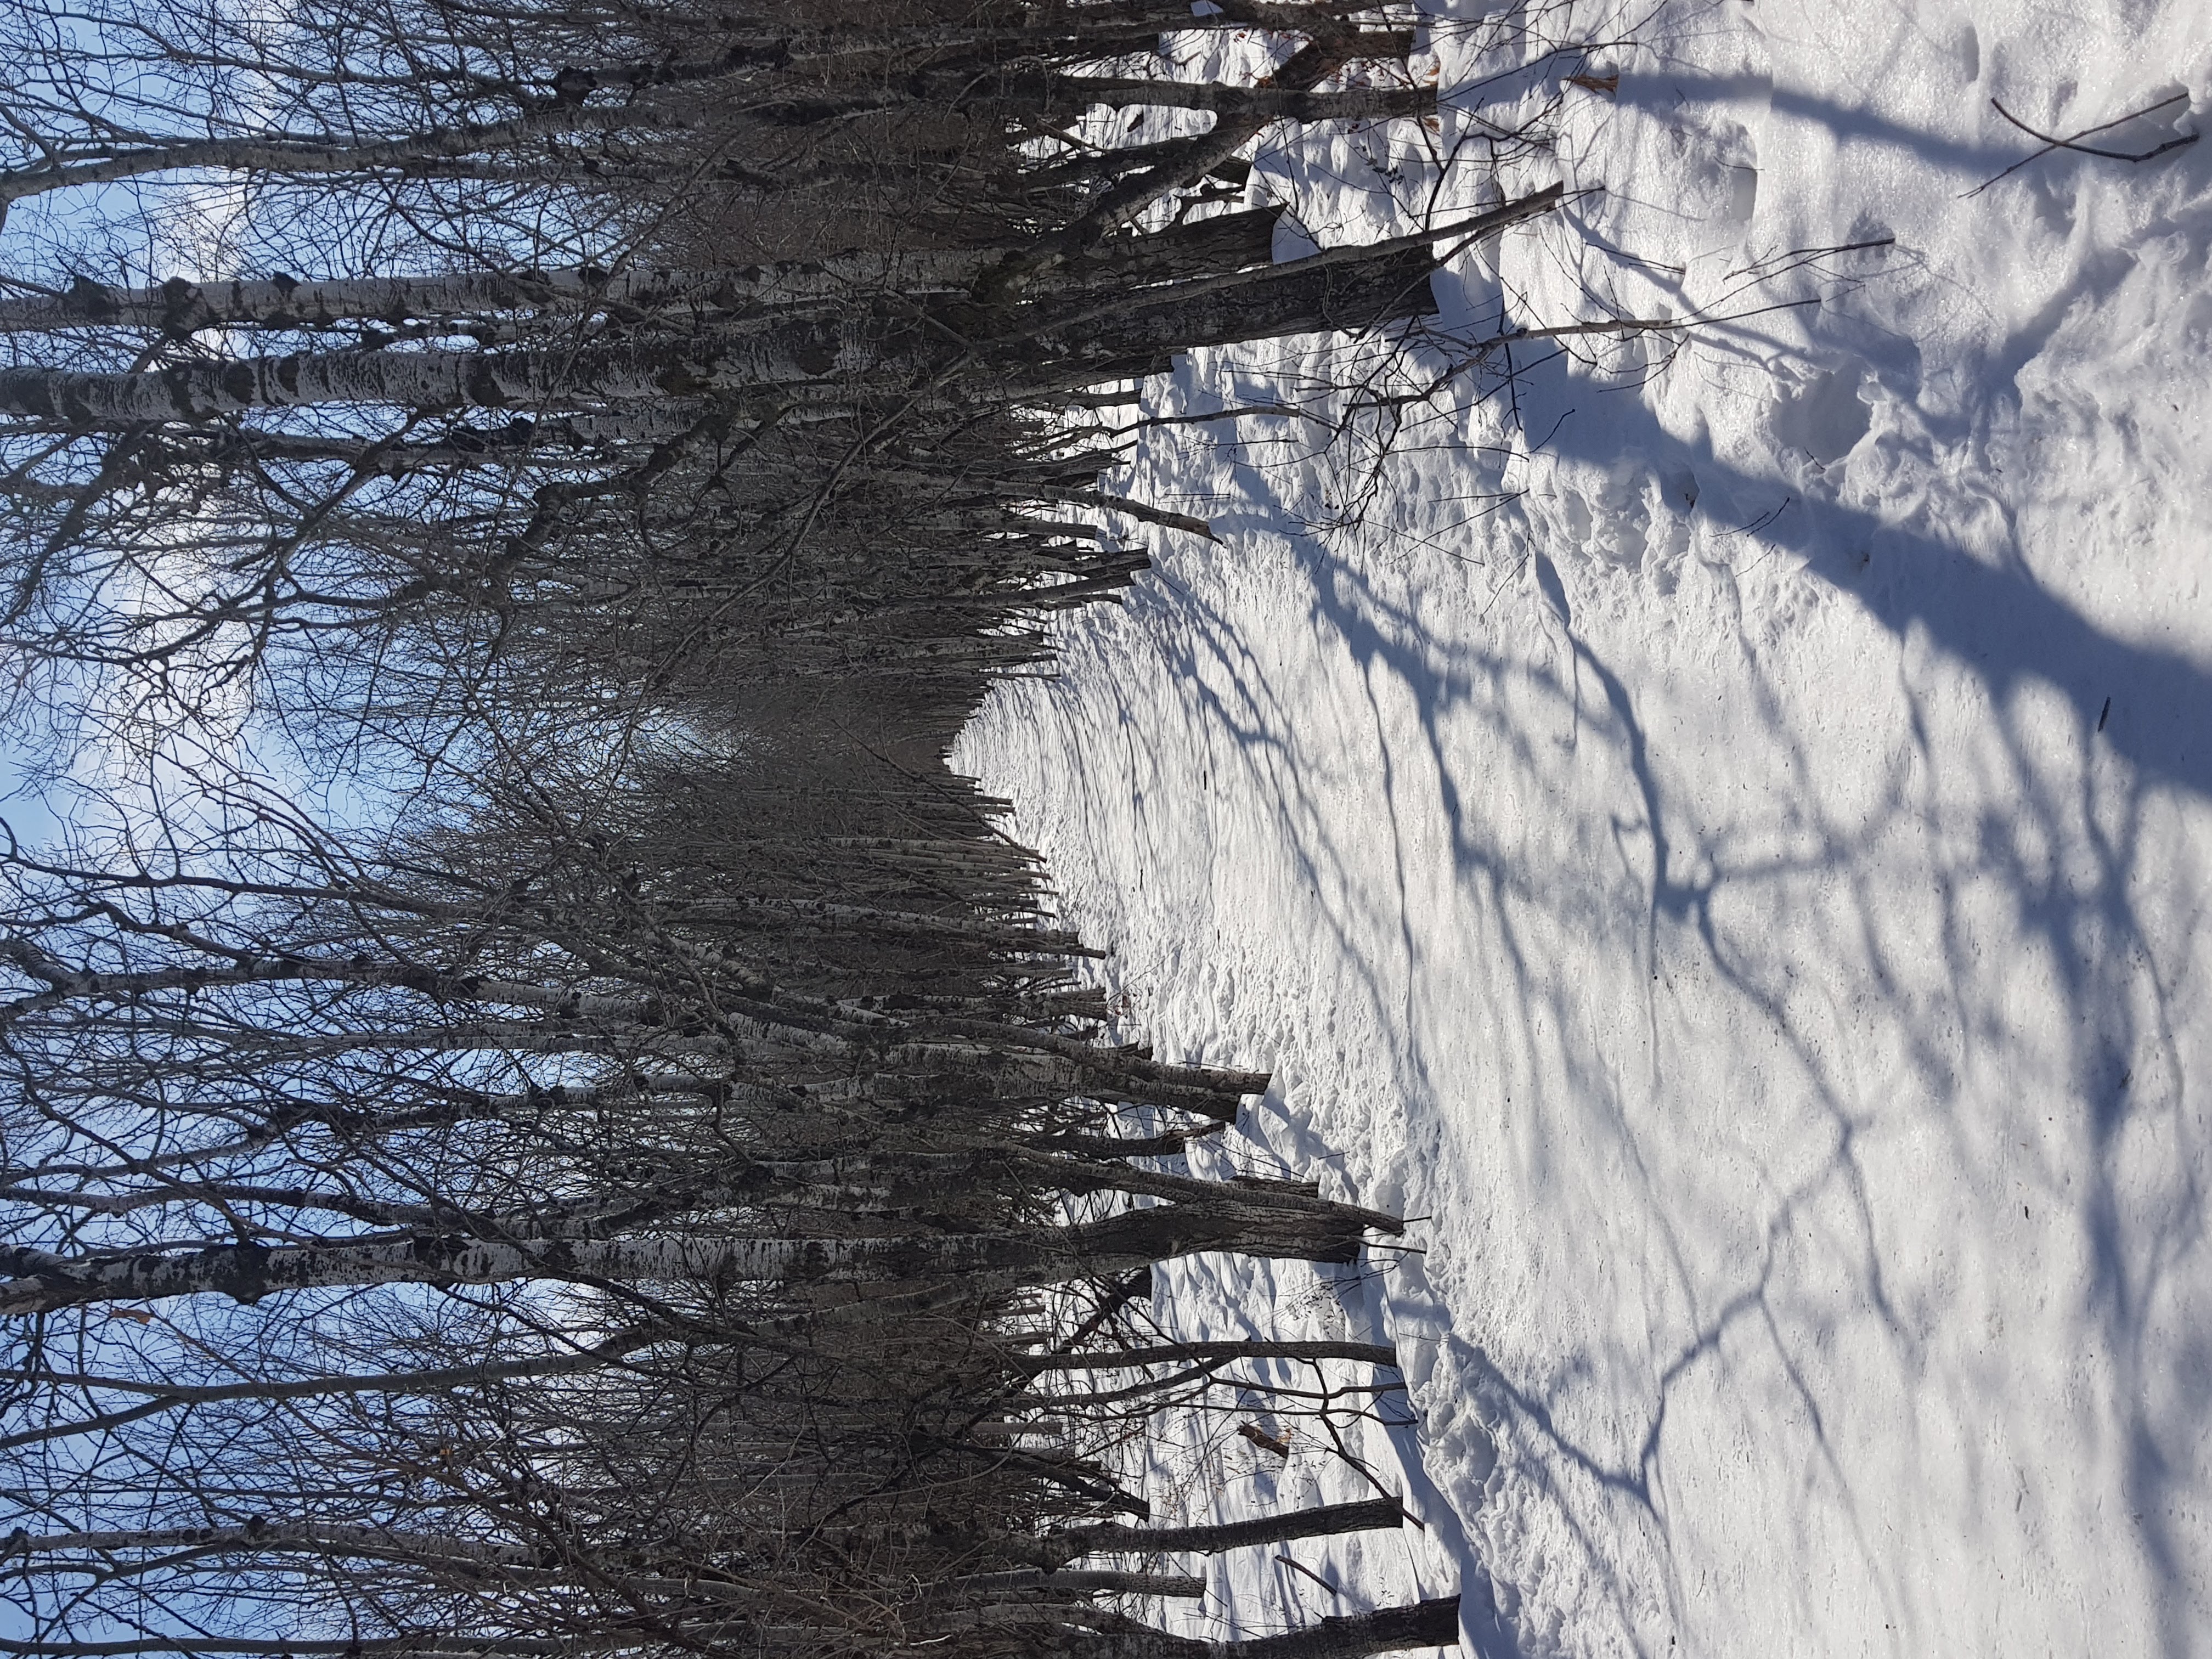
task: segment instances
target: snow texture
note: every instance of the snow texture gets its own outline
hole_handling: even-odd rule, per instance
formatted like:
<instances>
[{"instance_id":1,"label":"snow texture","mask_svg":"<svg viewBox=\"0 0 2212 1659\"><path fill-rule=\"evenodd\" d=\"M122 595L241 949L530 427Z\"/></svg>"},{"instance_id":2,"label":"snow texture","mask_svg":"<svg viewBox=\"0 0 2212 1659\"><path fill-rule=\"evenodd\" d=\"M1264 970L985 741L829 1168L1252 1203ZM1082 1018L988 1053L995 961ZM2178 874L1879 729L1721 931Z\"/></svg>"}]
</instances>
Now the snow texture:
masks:
<instances>
[{"instance_id":1,"label":"snow texture","mask_svg":"<svg viewBox=\"0 0 2212 1659\"><path fill-rule=\"evenodd\" d=\"M1066 915L1117 954L1107 975L1159 1052L1275 1071L1221 1158L1317 1174L1328 1192L1429 1219L1334 1291L1304 1268L1209 1259L1172 1277L1159 1316L1180 1332L1389 1330L1404 1352L1418 1429L1369 1430L1358 1455L1422 1511L1428 1529L1224 1559L1211 1627L1263 1631L1463 1581L1474 1650L1531 1655L2183 1654L2212 1650L2212 1244L2206 1237L2212 1036L2212 608L2203 590L2212 517L2212 143L2137 164L2061 151L1969 193L2037 147L1991 106L2062 133L2176 99L2093 142L2136 152L2197 129L2212 110L2212 8L2200 0L1944 0L1846 8L1812 0L1668 3L1650 15L1587 15L1575 38L1634 40L1498 83L1473 11L1434 30L1443 131L1324 129L1265 159L1250 188L1329 245L1395 234L1495 201L1481 172L1428 159L1559 93L1551 148L1513 164L1506 194L1565 177L1572 210L1456 256L1437 289L1459 338L1618 316L1749 315L1688 335L1521 343L1508 386L1495 353L1411 411L1388 453L1287 416L1153 427L1113 488L1213 521L1220 544L1175 538L1125 608L1073 614L1058 678L1006 685L963 739L961 763L1018 802L1018 831L1050 856ZM1199 352L1147 392L1148 414L1283 400L1340 414L1322 386L1373 356L1376 343L1303 341ZM1347 1461L1301 1433L1288 1466L1249 1445L1185 1455L1156 1495L1194 1516L1370 1492Z\"/></svg>"}]
</instances>

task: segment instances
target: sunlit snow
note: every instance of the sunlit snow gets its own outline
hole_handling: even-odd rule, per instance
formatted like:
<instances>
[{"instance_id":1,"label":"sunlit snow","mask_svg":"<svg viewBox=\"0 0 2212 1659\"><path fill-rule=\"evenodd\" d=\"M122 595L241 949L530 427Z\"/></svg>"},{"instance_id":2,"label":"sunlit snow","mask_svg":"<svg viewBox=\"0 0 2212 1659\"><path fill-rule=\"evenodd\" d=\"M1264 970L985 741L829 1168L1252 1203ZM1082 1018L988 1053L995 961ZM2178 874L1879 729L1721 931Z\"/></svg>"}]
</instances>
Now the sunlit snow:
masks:
<instances>
[{"instance_id":1,"label":"sunlit snow","mask_svg":"<svg viewBox=\"0 0 2212 1659\"><path fill-rule=\"evenodd\" d=\"M2185 1654L2212 1645L2212 1248L2205 1236L2212 1040L2212 143L2136 163L2058 151L1971 194L2038 147L1991 106L2060 135L2158 106L2094 142L2133 153L2195 131L2212 107L2212 8L2193 0L1836 5L1732 0L1547 21L1556 35L1621 41L1503 88L1540 103L1573 68L1618 85L1569 88L1546 149L1437 175L1430 150L1478 160L1504 107L1473 8L1435 35L1450 112L1437 135L1310 131L1252 183L1324 244L1376 239L1565 178L1572 210L1459 254L1437 289L1458 339L1618 318L1734 317L1688 332L1516 344L1510 385L1494 354L1411 412L1386 453L1279 416L1152 428L1114 489L1213 522L1218 546L1140 526L1158 564L1125 608L1071 615L1059 678L1003 686L961 752L1051 861L1066 916L1116 953L1107 974L1158 1051L1274 1070L1222 1155L1425 1219L1336 1296L1305 1270L1223 1261L1175 1275L1159 1311L1176 1329L1328 1333L1374 1314L1400 1344L1413 1394L1402 1468L1372 1427L1362 1457L1429 1519L1428 1530L1224 1559L1208 1618L1253 1631L1463 1583L1468 1638L1486 1654ZM1339 416L1338 381L1375 343L1306 341L1197 353L1146 402L1154 415L1278 400ZM1243 1446L1159 1480L1193 1514L1370 1493L1331 1447L1297 1441L1289 1465Z\"/></svg>"}]
</instances>

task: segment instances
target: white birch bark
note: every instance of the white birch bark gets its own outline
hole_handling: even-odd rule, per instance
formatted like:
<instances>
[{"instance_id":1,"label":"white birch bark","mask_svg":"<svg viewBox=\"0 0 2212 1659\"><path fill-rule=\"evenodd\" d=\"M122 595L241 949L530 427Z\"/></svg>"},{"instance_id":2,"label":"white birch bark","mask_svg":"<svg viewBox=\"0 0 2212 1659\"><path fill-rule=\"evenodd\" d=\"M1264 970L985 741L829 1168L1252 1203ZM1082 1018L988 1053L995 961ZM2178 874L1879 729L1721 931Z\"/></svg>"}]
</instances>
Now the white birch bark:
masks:
<instances>
[{"instance_id":1,"label":"white birch bark","mask_svg":"<svg viewBox=\"0 0 2212 1659\"><path fill-rule=\"evenodd\" d=\"M434 1236L278 1246L215 1244L191 1250L68 1257L27 1247L0 1247L0 1316L31 1316L89 1304L218 1294L249 1304L277 1291L403 1283L491 1284L539 1279L579 1282L719 1281L862 1285L915 1279L966 1284L988 1274L1016 1286L1101 1273L1120 1273L1194 1252L1225 1249L1272 1256L1343 1261L1356 1258L1363 1232L1356 1211L1316 1216L1250 1206L1231 1188L1207 1205L1158 1205L1072 1227L888 1238L799 1238L707 1232L616 1239L514 1240Z\"/></svg>"},{"instance_id":2,"label":"white birch bark","mask_svg":"<svg viewBox=\"0 0 2212 1659\"><path fill-rule=\"evenodd\" d=\"M15 202L55 191L110 184L167 173L206 170L305 175L388 171L446 158L477 155L531 139L628 125L623 112L569 106L536 111L503 122L455 125L443 129L363 140L224 137L146 144L81 161L61 160L34 167L0 172L0 215Z\"/></svg>"},{"instance_id":3,"label":"white birch bark","mask_svg":"<svg viewBox=\"0 0 2212 1659\"><path fill-rule=\"evenodd\" d=\"M425 131L370 136L340 133L236 135L143 143L125 148L88 142L44 146L50 159L38 165L0 171L0 222L11 203L44 193L185 171L249 172L289 175L407 172L436 173L436 162L492 154L516 145L579 133L689 127L700 120L697 96L679 103L660 94L678 86L694 88L757 75L782 55L779 47L740 44L716 58L692 62L563 66L550 84L558 97L503 120L454 123ZM590 102L590 93L611 90L635 94L617 102Z\"/></svg>"},{"instance_id":4,"label":"white birch bark","mask_svg":"<svg viewBox=\"0 0 2212 1659\"><path fill-rule=\"evenodd\" d=\"M175 335L217 327L301 328L349 321L409 322L489 318L513 313L595 313L726 312L800 301L836 299L892 286L905 293L965 286L992 257L970 251L901 255L854 255L718 270L632 269L612 273L593 266L414 277L373 277L301 281L287 278L198 283L179 277L154 287L123 288L81 280L67 290L0 301L0 334L100 326L160 329Z\"/></svg>"},{"instance_id":5,"label":"white birch bark","mask_svg":"<svg viewBox=\"0 0 2212 1659\"><path fill-rule=\"evenodd\" d=\"M641 1281L720 1278L744 1281L811 1281L866 1279L890 1241L821 1241L676 1236L616 1241L519 1242L428 1237L361 1244L331 1243L276 1247L225 1245L174 1254L146 1253L116 1258L67 1258L25 1249L0 1249L0 1262L18 1276L0 1283L0 1316L35 1314L92 1303L222 1294L247 1305L279 1291L410 1283L485 1285L530 1279ZM956 1238L936 1253L951 1261L962 1258L961 1244L980 1242Z\"/></svg>"},{"instance_id":6,"label":"white birch bark","mask_svg":"<svg viewBox=\"0 0 2212 1659\"><path fill-rule=\"evenodd\" d=\"M332 404L427 409L489 408L536 410L604 403L635 403L761 389L793 396L874 368L876 358L852 332L825 324L796 323L763 331L709 331L612 347L483 351L417 349L301 353L185 364L139 373L88 373L35 368L0 370L0 414L85 430L175 422L197 422L258 411Z\"/></svg>"},{"instance_id":7,"label":"white birch bark","mask_svg":"<svg viewBox=\"0 0 2212 1659\"><path fill-rule=\"evenodd\" d=\"M103 973L76 968L40 955L20 939L0 945L0 951L49 988L0 1006L0 1024L77 1001L125 1001L179 989L196 994L227 988L297 982L410 989L434 998L528 1007L572 1018L638 1020L645 1017L651 1000L633 995L617 996L477 975L453 975L404 964L357 963L341 959L291 957L247 957L224 967L174 966L155 969Z\"/></svg>"},{"instance_id":8,"label":"white birch bark","mask_svg":"<svg viewBox=\"0 0 2212 1659\"><path fill-rule=\"evenodd\" d=\"M1008 1569L949 1581L935 1589L946 1595L959 1596L1027 1591L1062 1592L1076 1595L1127 1594L1194 1599L1204 1595L1204 1581L1196 1576L1109 1569L1087 1570L1031 1568Z\"/></svg>"},{"instance_id":9,"label":"white birch bark","mask_svg":"<svg viewBox=\"0 0 2212 1659\"><path fill-rule=\"evenodd\" d=\"M184 1385L124 1378L33 1371L0 1372L5 1381L143 1395L140 1402L76 1419L53 1421L0 1437L0 1450L88 1433L103 1433L146 1418L198 1406L241 1401L264 1402L371 1394L431 1395L506 1382L583 1373L608 1368L653 1345L653 1336L625 1334L580 1352L427 1370L256 1380L227 1384Z\"/></svg>"},{"instance_id":10,"label":"white birch bark","mask_svg":"<svg viewBox=\"0 0 2212 1659\"><path fill-rule=\"evenodd\" d=\"M97 1530L15 1535L9 1543L9 1551L36 1559L52 1556L180 1550L235 1550L243 1553L305 1553L411 1562L450 1562L486 1565L532 1566L541 1559L538 1552L523 1547L357 1526L313 1522L263 1522L220 1527Z\"/></svg>"}]
</instances>

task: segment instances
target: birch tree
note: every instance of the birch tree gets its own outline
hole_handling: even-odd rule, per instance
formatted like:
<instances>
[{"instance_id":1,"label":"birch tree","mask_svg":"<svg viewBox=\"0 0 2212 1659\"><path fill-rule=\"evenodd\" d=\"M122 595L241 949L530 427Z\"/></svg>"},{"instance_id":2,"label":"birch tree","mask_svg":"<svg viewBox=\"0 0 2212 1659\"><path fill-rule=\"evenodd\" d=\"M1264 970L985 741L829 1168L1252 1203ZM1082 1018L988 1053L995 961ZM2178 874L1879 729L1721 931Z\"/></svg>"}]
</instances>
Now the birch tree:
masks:
<instances>
[{"instance_id":1,"label":"birch tree","mask_svg":"<svg viewBox=\"0 0 2212 1659\"><path fill-rule=\"evenodd\" d=\"M0 297L0 501L12 562L1 630L25 671L18 717L199 733L197 820L118 785L105 829L0 859L0 1445L12 1514L0 1581L27 1651L901 1654L957 1644L983 1659L1328 1659L1449 1640L1449 1607L1401 1608L1248 1644L1194 1644L1146 1628L1104 1597L1191 1594L1165 1553L1241 1548L1397 1522L1394 1502L1295 1513L1226 1529L1154 1526L1116 1449L1157 1408L1252 1366L1386 1366L1364 1344L1184 1344L1139 1326L1153 1264L1204 1250L1346 1263L1401 1224L1291 1181L1206 1182L1167 1163L1269 1082L1112 1041L1078 939L1045 923L1039 871L943 753L991 678L1049 660L1041 611L1109 599L1145 564L1146 537L1211 535L1204 521L1109 489L1119 444L1072 437L1055 411L1212 343L1419 318L1439 246L1547 211L1556 190L1425 235L1275 264L1272 210L1181 217L1277 121L1402 119L1433 94L1340 72L1403 57L1409 36L1357 9L1238 0L1203 21L1164 1L727 16L672 4L344 0L334 8L205 17L162 4L16 12L0 185L21 260ZM303 779L350 769L389 815L341 830L222 759L249 708L282 724ZM1280 30L1276 73L1259 86L1180 82L1155 49L1164 29ZM1137 106L1212 118L1212 131L1107 155L1072 137L1086 111ZM184 202L221 232L196 252L173 232Z\"/></svg>"}]
</instances>

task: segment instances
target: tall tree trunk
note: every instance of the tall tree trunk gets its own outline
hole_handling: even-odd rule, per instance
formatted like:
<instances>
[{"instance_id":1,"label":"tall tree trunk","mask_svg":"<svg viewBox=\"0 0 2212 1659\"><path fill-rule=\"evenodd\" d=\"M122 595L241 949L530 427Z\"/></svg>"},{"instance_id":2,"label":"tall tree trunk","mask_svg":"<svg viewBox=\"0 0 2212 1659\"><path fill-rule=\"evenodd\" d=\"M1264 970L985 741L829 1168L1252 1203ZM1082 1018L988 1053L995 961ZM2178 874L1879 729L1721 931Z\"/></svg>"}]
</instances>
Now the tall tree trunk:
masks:
<instances>
[{"instance_id":1,"label":"tall tree trunk","mask_svg":"<svg viewBox=\"0 0 2212 1659\"><path fill-rule=\"evenodd\" d=\"M626 318L678 311L708 314L805 300L842 299L893 285L908 294L963 288L992 257L988 252L959 252L852 255L718 270L632 268L612 272L593 266L428 276L305 280L286 278L197 283L179 278L153 287L122 288L81 279L65 291L0 301L0 334L101 326L157 329L175 336L219 327L308 328L344 322L460 322L515 313L611 313Z\"/></svg>"},{"instance_id":2,"label":"tall tree trunk","mask_svg":"<svg viewBox=\"0 0 2212 1659\"><path fill-rule=\"evenodd\" d=\"M1102 1523L1044 1534L1035 1546L1040 1558L1049 1564L1062 1564L1089 1555L1103 1553L1148 1555L1188 1553L1213 1554L1232 1549L1401 1526L1405 1516L1401 1506L1393 1500L1374 1499L1276 1514L1239 1522L1179 1528L1147 1528Z\"/></svg>"},{"instance_id":3,"label":"tall tree trunk","mask_svg":"<svg viewBox=\"0 0 2212 1659\"><path fill-rule=\"evenodd\" d=\"M1001 85L1008 98L1035 101L1042 109L1056 110L1094 105L1158 106L1214 111L1226 120L1242 117L1312 123L1413 117L1433 112L1437 102L1435 87L1353 88L1331 93L1285 85L1243 86L1119 76L1069 76L1030 77ZM1411 44L1410 36L1370 37L1370 55L1402 55Z\"/></svg>"},{"instance_id":4,"label":"tall tree trunk","mask_svg":"<svg viewBox=\"0 0 2212 1659\"><path fill-rule=\"evenodd\" d=\"M532 411L600 401L632 402L810 386L873 371L879 357L857 332L827 324L799 322L756 331L714 330L612 345L538 349L468 351L403 349L297 354L184 364L137 374L26 369L0 370L0 416L27 417L78 430L109 429L172 422L196 422L249 412L331 404L384 405L416 409L511 408Z\"/></svg>"},{"instance_id":5,"label":"tall tree trunk","mask_svg":"<svg viewBox=\"0 0 2212 1659\"><path fill-rule=\"evenodd\" d=\"M1233 1642L1214 1642L1152 1632L1104 1632L1073 1638L1066 1646L1082 1659L1367 1659L1368 1656L1422 1648L1454 1648L1460 1638L1457 1595L1360 1614L1331 1617L1313 1626L1278 1635Z\"/></svg>"},{"instance_id":6,"label":"tall tree trunk","mask_svg":"<svg viewBox=\"0 0 2212 1659\"><path fill-rule=\"evenodd\" d=\"M812 1238L718 1236L704 1231L674 1237L522 1241L434 1235L359 1243L342 1240L301 1245L216 1245L172 1254L155 1248L126 1255L67 1257L21 1246L0 1249L0 1316L30 1316L88 1304L217 1294L248 1305L280 1291L391 1284L483 1285L537 1279L615 1283L692 1281L863 1285L988 1278L1009 1285L1048 1284L1099 1273L1120 1273L1188 1254L1214 1250L1337 1262L1356 1261L1367 1222L1360 1212L1303 1213L1240 1203L1232 1188L1213 1202L1157 1206L1066 1228L894 1238Z\"/></svg>"},{"instance_id":7,"label":"tall tree trunk","mask_svg":"<svg viewBox=\"0 0 2212 1659\"><path fill-rule=\"evenodd\" d=\"M422 276L192 282L179 277L155 286L127 288L80 278L65 290L0 301L0 334L95 327L156 329L174 336L220 327L306 328L349 322L461 322L515 313L611 313L627 319L676 312L698 315L894 291L907 296L965 289L1003 250L951 250L847 254L722 270L632 267L613 271L591 265ZM1069 281L1162 282L1267 262L1279 208L1223 214L1146 236L1103 243L1065 272Z\"/></svg>"},{"instance_id":8,"label":"tall tree trunk","mask_svg":"<svg viewBox=\"0 0 2212 1659\"><path fill-rule=\"evenodd\" d=\"M1075 1370L1131 1368L1200 1360L1279 1359L1295 1361L1339 1359L1393 1366L1398 1363L1396 1350L1389 1346L1336 1341L1288 1341L1253 1340L1170 1343L1144 1348L1019 1357L1012 1362L1016 1369L1036 1373Z\"/></svg>"},{"instance_id":9,"label":"tall tree trunk","mask_svg":"<svg viewBox=\"0 0 2212 1659\"><path fill-rule=\"evenodd\" d=\"M495 1362L417 1371L270 1379L226 1384L181 1385L90 1376L58 1377L31 1371L4 1374L7 1381L33 1383L67 1383L73 1387L149 1396L138 1403L73 1420L49 1420L37 1427L0 1437L0 1452L30 1443L113 1431L145 1418L197 1406L239 1401L276 1401L376 1394L432 1396L507 1382L600 1370L618 1364L653 1341L653 1336L623 1334L586 1351L528 1360Z\"/></svg>"}]
</instances>

